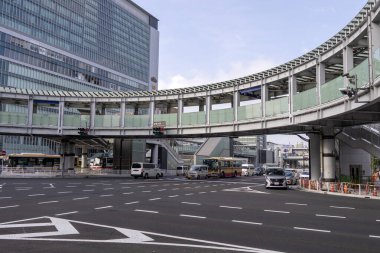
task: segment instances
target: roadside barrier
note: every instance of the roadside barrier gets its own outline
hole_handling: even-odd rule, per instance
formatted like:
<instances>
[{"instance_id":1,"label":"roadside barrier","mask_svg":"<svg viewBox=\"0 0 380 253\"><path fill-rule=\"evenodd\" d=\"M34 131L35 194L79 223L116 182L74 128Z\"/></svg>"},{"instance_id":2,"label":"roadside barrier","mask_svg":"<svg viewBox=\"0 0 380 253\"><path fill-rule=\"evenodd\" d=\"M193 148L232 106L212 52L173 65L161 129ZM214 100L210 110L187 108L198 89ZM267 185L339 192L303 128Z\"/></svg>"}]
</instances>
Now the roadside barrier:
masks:
<instances>
[{"instance_id":1,"label":"roadside barrier","mask_svg":"<svg viewBox=\"0 0 380 253\"><path fill-rule=\"evenodd\" d=\"M370 197L372 196L377 197L380 189L380 184L367 183L365 184L357 184L346 182L320 182L317 180L300 179L299 183L299 187L305 189L313 191L325 192L338 193L346 195L354 195L366 197L366 196Z\"/></svg>"}]
</instances>

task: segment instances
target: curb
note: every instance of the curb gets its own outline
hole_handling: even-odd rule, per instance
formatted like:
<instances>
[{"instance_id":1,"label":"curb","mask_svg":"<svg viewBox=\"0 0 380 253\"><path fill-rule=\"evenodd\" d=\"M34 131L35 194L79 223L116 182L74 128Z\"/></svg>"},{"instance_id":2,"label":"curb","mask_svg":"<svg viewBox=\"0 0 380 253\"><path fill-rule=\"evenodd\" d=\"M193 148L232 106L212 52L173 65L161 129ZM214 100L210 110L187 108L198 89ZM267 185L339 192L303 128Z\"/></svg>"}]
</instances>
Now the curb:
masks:
<instances>
[{"instance_id":1,"label":"curb","mask_svg":"<svg viewBox=\"0 0 380 253\"><path fill-rule=\"evenodd\" d=\"M331 195L336 196L347 197L356 198L369 199L380 200L380 197L378 196L359 195L349 194L336 193L334 192L320 191L310 190L302 188L295 188L295 190L297 190L305 192L320 194Z\"/></svg>"}]
</instances>

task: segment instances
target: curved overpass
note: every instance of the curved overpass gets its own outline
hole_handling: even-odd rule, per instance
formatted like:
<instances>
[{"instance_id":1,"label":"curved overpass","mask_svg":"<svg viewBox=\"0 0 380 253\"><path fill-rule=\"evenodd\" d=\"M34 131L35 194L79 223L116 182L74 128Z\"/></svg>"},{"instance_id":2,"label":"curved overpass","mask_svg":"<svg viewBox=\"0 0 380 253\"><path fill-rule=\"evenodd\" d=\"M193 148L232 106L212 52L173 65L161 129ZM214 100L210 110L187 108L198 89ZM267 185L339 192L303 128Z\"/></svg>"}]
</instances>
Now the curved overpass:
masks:
<instances>
[{"instance_id":1,"label":"curved overpass","mask_svg":"<svg viewBox=\"0 0 380 253\"><path fill-rule=\"evenodd\" d=\"M236 79L218 83L179 89L154 91L128 92L76 92L23 90L4 87L0 87L0 103L5 104L13 104L24 105L22 112L0 112L0 134L27 134L45 136L79 136L78 128L88 128L90 136L105 137L117 137L145 138L153 136L153 126L158 122L165 124L164 137L234 136L242 135L265 134L319 132L326 128L337 128L380 121L379 106L380 89L380 18L379 9L380 1L370 0L348 25L327 41L315 49L287 63L259 73ZM44 110L48 105L50 109Z\"/></svg>"}]
</instances>

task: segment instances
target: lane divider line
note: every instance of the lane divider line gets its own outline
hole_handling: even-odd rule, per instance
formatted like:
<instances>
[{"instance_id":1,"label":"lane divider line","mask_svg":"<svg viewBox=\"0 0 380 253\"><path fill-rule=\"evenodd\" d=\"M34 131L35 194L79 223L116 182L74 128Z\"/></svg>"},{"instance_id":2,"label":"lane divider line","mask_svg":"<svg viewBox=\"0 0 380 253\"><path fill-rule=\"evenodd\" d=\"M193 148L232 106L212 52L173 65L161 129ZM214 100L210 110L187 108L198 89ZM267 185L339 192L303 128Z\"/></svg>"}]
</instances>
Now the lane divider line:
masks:
<instances>
[{"instance_id":1,"label":"lane divider line","mask_svg":"<svg viewBox=\"0 0 380 253\"><path fill-rule=\"evenodd\" d=\"M78 198L73 198L73 200L79 200L88 199L90 197L82 197Z\"/></svg>"},{"instance_id":2,"label":"lane divider line","mask_svg":"<svg viewBox=\"0 0 380 253\"><path fill-rule=\"evenodd\" d=\"M291 212L287 211L283 211L269 210L263 210L266 212L281 213L288 214Z\"/></svg>"},{"instance_id":3,"label":"lane divider line","mask_svg":"<svg viewBox=\"0 0 380 253\"><path fill-rule=\"evenodd\" d=\"M330 208L345 209L355 210L356 209L352 207L338 206L329 206Z\"/></svg>"},{"instance_id":4,"label":"lane divider line","mask_svg":"<svg viewBox=\"0 0 380 253\"><path fill-rule=\"evenodd\" d=\"M200 203L186 202L180 202L183 204L193 205L197 205L199 206L202 204Z\"/></svg>"},{"instance_id":5,"label":"lane divider line","mask_svg":"<svg viewBox=\"0 0 380 253\"><path fill-rule=\"evenodd\" d=\"M137 212L141 212L150 213L157 214L160 212L156 211L146 210L138 209L133 210Z\"/></svg>"},{"instance_id":6,"label":"lane divider line","mask_svg":"<svg viewBox=\"0 0 380 253\"><path fill-rule=\"evenodd\" d=\"M149 199L149 201L161 200L160 199L162 198L152 198L154 199Z\"/></svg>"},{"instance_id":7,"label":"lane divider line","mask_svg":"<svg viewBox=\"0 0 380 253\"><path fill-rule=\"evenodd\" d=\"M184 217L193 218L202 219L206 219L206 217L202 216L197 216L191 215L181 214L178 216Z\"/></svg>"},{"instance_id":8,"label":"lane divider line","mask_svg":"<svg viewBox=\"0 0 380 253\"><path fill-rule=\"evenodd\" d=\"M12 206L6 206L0 207L0 209L12 208L19 207L19 205L14 205Z\"/></svg>"},{"instance_id":9,"label":"lane divider line","mask_svg":"<svg viewBox=\"0 0 380 253\"><path fill-rule=\"evenodd\" d=\"M126 205L136 204L140 202L139 201L135 201L133 202L123 203Z\"/></svg>"},{"instance_id":10,"label":"lane divider line","mask_svg":"<svg viewBox=\"0 0 380 253\"><path fill-rule=\"evenodd\" d=\"M321 217L334 218L344 219L347 217L341 216L336 216L330 215L316 214L317 217Z\"/></svg>"},{"instance_id":11,"label":"lane divider line","mask_svg":"<svg viewBox=\"0 0 380 253\"><path fill-rule=\"evenodd\" d=\"M78 211L71 211L73 212L69 212L63 213L55 214L55 216L60 216L72 214L78 213Z\"/></svg>"},{"instance_id":12,"label":"lane divider line","mask_svg":"<svg viewBox=\"0 0 380 253\"><path fill-rule=\"evenodd\" d=\"M254 225L263 225L263 223L251 222L247 221L233 220L232 221L232 222L237 223L249 224Z\"/></svg>"},{"instance_id":13,"label":"lane divider line","mask_svg":"<svg viewBox=\"0 0 380 253\"><path fill-rule=\"evenodd\" d=\"M37 204L45 204L56 203L60 201L47 201L45 202L40 202Z\"/></svg>"},{"instance_id":14,"label":"lane divider line","mask_svg":"<svg viewBox=\"0 0 380 253\"><path fill-rule=\"evenodd\" d=\"M329 230L324 230L316 229L308 228L298 227L294 227L294 229L299 230L313 231L316 232L331 233L331 231Z\"/></svg>"},{"instance_id":15,"label":"lane divider line","mask_svg":"<svg viewBox=\"0 0 380 253\"><path fill-rule=\"evenodd\" d=\"M228 206L218 206L221 208L235 209L239 209L240 210L244 208L240 207Z\"/></svg>"},{"instance_id":16,"label":"lane divider line","mask_svg":"<svg viewBox=\"0 0 380 253\"><path fill-rule=\"evenodd\" d=\"M93 208L96 210L105 209L114 207L112 206L103 206L105 207L101 207Z\"/></svg>"},{"instance_id":17,"label":"lane divider line","mask_svg":"<svg viewBox=\"0 0 380 253\"><path fill-rule=\"evenodd\" d=\"M287 205L291 205L304 206L308 206L308 204L298 203L284 203Z\"/></svg>"}]
</instances>

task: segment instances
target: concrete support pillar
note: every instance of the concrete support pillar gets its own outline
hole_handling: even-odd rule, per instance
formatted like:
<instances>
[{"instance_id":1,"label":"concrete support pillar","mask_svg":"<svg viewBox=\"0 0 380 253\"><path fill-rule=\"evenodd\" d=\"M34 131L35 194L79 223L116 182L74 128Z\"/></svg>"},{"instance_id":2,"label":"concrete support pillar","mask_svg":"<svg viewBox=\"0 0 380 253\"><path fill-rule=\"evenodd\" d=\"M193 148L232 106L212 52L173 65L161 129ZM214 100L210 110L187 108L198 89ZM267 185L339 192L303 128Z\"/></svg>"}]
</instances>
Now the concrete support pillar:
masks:
<instances>
[{"instance_id":1,"label":"concrete support pillar","mask_svg":"<svg viewBox=\"0 0 380 253\"><path fill-rule=\"evenodd\" d=\"M312 133L308 134L309 140L309 155L310 165L309 163L310 169L310 174L311 180L319 180L319 179L321 175L321 169L320 148L320 144L321 134Z\"/></svg>"},{"instance_id":2,"label":"concrete support pillar","mask_svg":"<svg viewBox=\"0 0 380 253\"><path fill-rule=\"evenodd\" d=\"M325 127L324 129L323 127L322 144L322 157L323 163L322 172L322 180L327 182L331 182L335 181L336 164L335 163L335 141L334 132L332 127Z\"/></svg>"},{"instance_id":3,"label":"concrete support pillar","mask_svg":"<svg viewBox=\"0 0 380 253\"><path fill-rule=\"evenodd\" d=\"M374 73L374 68L375 64L379 65L380 57L379 59L380 52L379 54L380 48L380 27L378 24L369 22L372 19L369 19L368 22L369 23L368 28L368 36L369 46L368 44L369 50L369 61L370 69L369 67L370 73L370 84L373 84L373 80L375 79L378 74ZM376 51L377 51L376 58L374 57Z\"/></svg>"},{"instance_id":4,"label":"concrete support pillar","mask_svg":"<svg viewBox=\"0 0 380 253\"><path fill-rule=\"evenodd\" d=\"M28 113L27 124L30 128L32 125L33 116L34 110L34 103L33 98L29 98L28 103Z\"/></svg>"},{"instance_id":5,"label":"concrete support pillar","mask_svg":"<svg viewBox=\"0 0 380 253\"><path fill-rule=\"evenodd\" d=\"M156 144L153 146L152 153L152 162L156 164L158 164L158 154L159 146L160 145Z\"/></svg>"},{"instance_id":6,"label":"concrete support pillar","mask_svg":"<svg viewBox=\"0 0 380 253\"><path fill-rule=\"evenodd\" d=\"M296 77L295 75L291 75L288 80L288 84L289 98L289 114L291 115L293 114L294 102L294 95L297 94L297 82Z\"/></svg>"},{"instance_id":7,"label":"concrete support pillar","mask_svg":"<svg viewBox=\"0 0 380 253\"><path fill-rule=\"evenodd\" d=\"M154 101L150 101L149 106L149 127L153 127L154 117L155 105Z\"/></svg>"},{"instance_id":8,"label":"concrete support pillar","mask_svg":"<svg viewBox=\"0 0 380 253\"><path fill-rule=\"evenodd\" d=\"M325 75L325 64L320 62L317 64L316 75L316 79L317 77L316 84L316 101L319 106L321 103L321 85L322 85L326 82Z\"/></svg>"},{"instance_id":9,"label":"concrete support pillar","mask_svg":"<svg viewBox=\"0 0 380 253\"><path fill-rule=\"evenodd\" d=\"M120 104L120 119L119 126L122 128L126 127L125 126L125 120L126 108L126 104L124 100L122 100Z\"/></svg>"},{"instance_id":10,"label":"concrete support pillar","mask_svg":"<svg viewBox=\"0 0 380 253\"><path fill-rule=\"evenodd\" d=\"M240 105L240 95L239 91L234 91L233 98L233 103L232 107L233 105L234 120L235 122L238 121L238 109Z\"/></svg>"},{"instance_id":11,"label":"concrete support pillar","mask_svg":"<svg viewBox=\"0 0 380 253\"><path fill-rule=\"evenodd\" d=\"M82 169L87 168L87 162L88 154L88 150L87 146L83 145L82 148L81 164L81 167Z\"/></svg>"},{"instance_id":12,"label":"concrete support pillar","mask_svg":"<svg viewBox=\"0 0 380 253\"><path fill-rule=\"evenodd\" d=\"M266 115L266 103L268 100L268 89L267 84L266 86L264 80L263 83L261 85L261 105L262 113L262 117L265 117Z\"/></svg>"},{"instance_id":13,"label":"concrete support pillar","mask_svg":"<svg viewBox=\"0 0 380 253\"><path fill-rule=\"evenodd\" d=\"M62 101L59 102L58 113L58 129L57 133L60 134L62 133L64 118L64 102Z\"/></svg>"},{"instance_id":14,"label":"concrete support pillar","mask_svg":"<svg viewBox=\"0 0 380 253\"><path fill-rule=\"evenodd\" d=\"M89 127L90 129L94 129L95 123L96 109L96 105L95 100L92 100L90 104L90 122Z\"/></svg>"},{"instance_id":15,"label":"concrete support pillar","mask_svg":"<svg viewBox=\"0 0 380 253\"><path fill-rule=\"evenodd\" d=\"M183 106L183 99L181 98L178 99L178 104L177 119L177 124L178 126L182 126L182 122Z\"/></svg>"},{"instance_id":16,"label":"concrete support pillar","mask_svg":"<svg viewBox=\"0 0 380 253\"><path fill-rule=\"evenodd\" d=\"M351 47L347 46L343 49L343 74L348 73L354 66L353 50ZM347 77L345 77L344 80L344 84L346 87L350 85L349 81Z\"/></svg>"},{"instance_id":17,"label":"concrete support pillar","mask_svg":"<svg viewBox=\"0 0 380 253\"><path fill-rule=\"evenodd\" d=\"M210 123L210 119L211 105L212 107L211 102L211 97L212 96L208 95L206 97L206 125L209 125Z\"/></svg>"},{"instance_id":18,"label":"concrete support pillar","mask_svg":"<svg viewBox=\"0 0 380 253\"><path fill-rule=\"evenodd\" d=\"M60 169L64 172L71 170L74 170L75 158L75 144L71 142L63 141L61 143L61 150Z\"/></svg>"}]
</instances>

